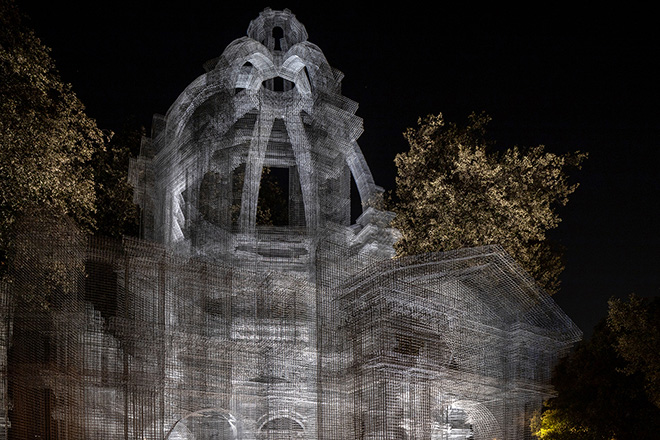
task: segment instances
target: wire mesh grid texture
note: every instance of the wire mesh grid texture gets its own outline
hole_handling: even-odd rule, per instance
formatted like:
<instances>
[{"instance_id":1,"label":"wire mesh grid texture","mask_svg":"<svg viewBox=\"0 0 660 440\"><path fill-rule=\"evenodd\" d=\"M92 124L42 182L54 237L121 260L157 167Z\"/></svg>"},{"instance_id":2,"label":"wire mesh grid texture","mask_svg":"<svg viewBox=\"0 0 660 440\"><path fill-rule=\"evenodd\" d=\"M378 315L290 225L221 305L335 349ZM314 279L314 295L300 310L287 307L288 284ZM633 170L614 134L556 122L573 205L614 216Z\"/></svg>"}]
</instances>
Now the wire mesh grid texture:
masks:
<instances>
[{"instance_id":1,"label":"wire mesh grid texture","mask_svg":"<svg viewBox=\"0 0 660 440\"><path fill-rule=\"evenodd\" d=\"M356 103L340 95L342 74L330 66L291 12L266 9L249 26L248 35L231 43L221 57L205 63L206 72L187 87L165 116L155 115L151 138L144 138L140 156L131 163L129 177L142 213L142 238L111 239L85 236L68 220L33 216L21 226L9 281L0 287L2 325L1 340L0 438L97 439L529 439L529 417L553 392L549 383L551 367L582 335L568 317L498 245L393 259L397 231L388 226L393 215L383 210L382 189L376 186L356 140L363 130ZM362 213L352 224L351 184L361 200ZM278 202L267 204L268 190Z\"/></svg>"}]
</instances>

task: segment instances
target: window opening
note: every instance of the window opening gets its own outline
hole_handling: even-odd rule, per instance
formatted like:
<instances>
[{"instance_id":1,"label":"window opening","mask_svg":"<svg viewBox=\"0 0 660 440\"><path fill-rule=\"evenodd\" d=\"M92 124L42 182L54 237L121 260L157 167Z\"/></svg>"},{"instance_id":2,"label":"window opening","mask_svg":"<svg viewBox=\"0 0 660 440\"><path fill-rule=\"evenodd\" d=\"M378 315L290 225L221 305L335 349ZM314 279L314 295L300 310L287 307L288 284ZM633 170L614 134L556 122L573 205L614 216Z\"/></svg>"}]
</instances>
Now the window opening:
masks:
<instances>
[{"instance_id":1,"label":"window opening","mask_svg":"<svg viewBox=\"0 0 660 440\"><path fill-rule=\"evenodd\" d=\"M263 81L262 86L267 89L272 91L279 92L283 92L288 91L293 89L296 84L279 76Z\"/></svg>"},{"instance_id":2,"label":"window opening","mask_svg":"<svg viewBox=\"0 0 660 440\"><path fill-rule=\"evenodd\" d=\"M257 212L256 224L264 226L289 226L289 168L264 167L262 173L260 184Z\"/></svg>"},{"instance_id":3,"label":"window opening","mask_svg":"<svg viewBox=\"0 0 660 440\"><path fill-rule=\"evenodd\" d=\"M273 90L277 92L283 92L284 90L284 80L283 78L278 76L273 79Z\"/></svg>"},{"instance_id":4,"label":"window opening","mask_svg":"<svg viewBox=\"0 0 660 440\"><path fill-rule=\"evenodd\" d=\"M245 85L248 78L252 71L253 67L252 63L248 61L243 64L240 69L239 82L241 85ZM234 90L235 94L236 94L244 90L244 87L236 87Z\"/></svg>"},{"instance_id":5,"label":"window opening","mask_svg":"<svg viewBox=\"0 0 660 440\"><path fill-rule=\"evenodd\" d=\"M273 28L272 32L272 36L274 40L274 50L280 51L282 50L281 45L281 40L284 36L284 32L282 28L278 26L277 26Z\"/></svg>"},{"instance_id":6,"label":"window opening","mask_svg":"<svg viewBox=\"0 0 660 440\"><path fill-rule=\"evenodd\" d=\"M85 279L85 299L90 302L106 321L110 318L116 316L117 310L117 296L118 286L117 275L112 265L107 263L91 260L87 260L85 267L87 276Z\"/></svg>"}]
</instances>

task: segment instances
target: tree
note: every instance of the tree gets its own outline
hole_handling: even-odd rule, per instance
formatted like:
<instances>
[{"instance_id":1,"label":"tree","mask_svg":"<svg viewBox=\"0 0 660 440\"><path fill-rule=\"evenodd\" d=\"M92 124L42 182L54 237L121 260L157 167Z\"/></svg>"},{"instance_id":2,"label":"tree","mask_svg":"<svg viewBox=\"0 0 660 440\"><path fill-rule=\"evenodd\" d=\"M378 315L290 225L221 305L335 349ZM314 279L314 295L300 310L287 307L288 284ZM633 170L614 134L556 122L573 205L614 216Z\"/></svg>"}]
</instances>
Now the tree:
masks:
<instances>
[{"instance_id":1,"label":"tree","mask_svg":"<svg viewBox=\"0 0 660 440\"><path fill-rule=\"evenodd\" d=\"M660 298L645 300L635 295L631 295L629 301L625 302L618 299L610 299L607 322L615 338L615 349L619 356L626 361L626 365L620 370L628 375L641 374L644 378L646 391L650 400L660 409Z\"/></svg>"},{"instance_id":2,"label":"tree","mask_svg":"<svg viewBox=\"0 0 660 440\"><path fill-rule=\"evenodd\" d=\"M595 328L592 338L580 343L571 354L560 362L554 372L552 382L558 395L546 402L542 414L538 414L532 421L532 431L540 440L556 440L647 439L656 438L660 428L660 409L649 400L645 391L645 377L640 373L625 374L627 362L616 353L617 336L604 320Z\"/></svg>"},{"instance_id":3,"label":"tree","mask_svg":"<svg viewBox=\"0 0 660 440\"><path fill-rule=\"evenodd\" d=\"M94 154L92 160L94 172L94 185L97 208L95 216L96 233L103 236L119 238L125 235L132 236L139 236L139 209L133 202L133 189L128 181L129 158L137 156L145 130L134 123L127 121L116 133L109 133L109 141L104 149L98 149Z\"/></svg>"},{"instance_id":4,"label":"tree","mask_svg":"<svg viewBox=\"0 0 660 440\"><path fill-rule=\"evenodd\" d=\"M56 217L69 216L84 230L91 230L94 225L95 199L94 178L90 160L94 152L103 149L104 137L94 121L84 113L84 107L69 85L62 82L47 48L23 23L21 14L11 0L0 0L0 251L3 267L14 246L12 239L17 221L22 217L46 214Z\"/></svg>"},{"instance_id":5,"label":"tree","mask_svg":"<svg viewBox=\"0 0 660 440\"><path fill-rule=\"evenodd\" d=\"M491 151L492 143L486 139L486 125L490 120L489 116L472 114L466 127L460 127L453 123L445 123L441 114L428 116L418 121L418 127L408 129L404 134L410 146L410 151L396 155L395 162L398 170L396 196L393 208L397 215L393 223L403 235L396 245L398 255L405 255L498 243L508 252L551 294L557 291L559 286L559 275L563 269L560 251L547 241L547 231L558 226L560 219L556 209L567 203L569 195L575 191L577 184L569 184L567 170L571 167L579 167L587 155L579 152L562 155L546 152L543 146L521 149L515 146L501 153Z\"/></svg>"}]
</instances>

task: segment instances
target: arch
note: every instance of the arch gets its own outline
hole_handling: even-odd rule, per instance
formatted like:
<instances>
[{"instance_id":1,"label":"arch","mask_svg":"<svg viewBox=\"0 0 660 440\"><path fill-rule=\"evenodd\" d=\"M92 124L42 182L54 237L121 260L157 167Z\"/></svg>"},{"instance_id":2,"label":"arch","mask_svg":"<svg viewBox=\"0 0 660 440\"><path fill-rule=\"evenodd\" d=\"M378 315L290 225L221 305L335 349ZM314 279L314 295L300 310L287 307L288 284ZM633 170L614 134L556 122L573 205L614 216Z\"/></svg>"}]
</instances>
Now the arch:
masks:
<instances>
[{"instance_id":1,"label":"arch","mask_svg":"<svg viewBox=\"0 0 660 440\"><path fill-rule=\"evenodd\" d=\"M239 425L236 418L226 410L218 408L209 408L193 412L188 414L176 421L166 435L164 440L237 440L240 434Z\"/></svg>"},{"instance_id":2,"label":"arch","mask_svg":"<svg viewBox=\"0 0 660 440\"><path fill-rule=\"evenodd\" d=\"M282 78L290 81L296 84L296 86L300 93L304 95L309 95L311 92L311 86L308 75L306 71L306 65L300 57L296 55L291 55L282 64L280 68L280 74Z\"/></svg>"},{"instance_id":3,"label":"arch","mask_svg":"<svg viewBox=\"0 0 660 440\"><path fill-rule=\"evenodd\" d=\"M286 43L295 44L306 40L308 36L304 26L296 19L295 15L288 10L279 11L266 8L257 18L251 21L246 34L253 39L266 43L275 36L272 35L273 27L278 27L282 28Z\"/></svg>"},{"instance_id":4,"label":"arch","mask_svg":"<svg viewBox=\"0 0 660 440\"><path fill-rule=\"evenodd\" d=\"M263 46L254 40L244 37L231 43L223 53L218 65L224 64L228 69L230 88L247 89L255 93L260 89L262 82L279 76L296 84L296 88L302 96L308 96L311 92L311 85L308 78L310 74L314 78L314 73L319 67L304 70L307 66L298 54L309 54L309 48L303 47L293 52L282 64L279 68L275 66L270 52ZM212 72L199 77L184 90L170 107L167 116L167 121L177 121L172 140L179 138L188 121L198 107L212 95L227 87L223 81L209 81L208 77ZM249 104L237 106L237 113L232 120L237 119L259 104L252 99ZM325 70L331 69L321 54L320 60ZM249 64L251 68L248 72L244 67Z\"/></svg>"},{"instance_id":5,"label":"arch","mask_svg":"<svg viewBox=\"0 0 660 440\"><path fill-rule=\"evenodd\" d=\"M282 50L281 40L284 38L284 31L281 26L274 26L272 30L272 34L271 34L274 41L274 43L273 50L280 51Z\"/></svg>"},{"instance_id":6,"label":"arch","mask_svg":"<svg viewBox=\"0 0 660 440\"><path fill-rule=\"evenodd\" d=\"M291 47L286 53L287 57L296 56L303 60L306 60L306 65L310 78L310 82L318 89L326 88L338 92L335 88L338 84L336 75L337 71L333 71L320 48L312 43L305 41Z\"/></svg>"},{"instance_id":7,"label":"arch","mask_svg":"<svg viewBox=\"0 0 660 440\"><path fill-rule=\"evenodd\" d=\"M305 431L300 423L293 419L285 416L286 417L278 417L270 419L259 429L264 430L273 430L280 431L284 430L299 431Z\"/></svg>"},{"instance_id":8,"label":"arch","mask_svg":"<svg viewBox=\"0 0 660 440\"><path fill-rule=\"evenodd\" d=\"M437 440L444 439L447 434L452 431L456 439L490 440L503 438L503 432L499 423L490 410L484 405L478 402L469 400L458 400L443 408L444 420L437 420L434 424L432 431L431 440Z\"/></svg>"},{"instance_id":9,"label":"arch","mask_svg":"<svg viewBox=\"0 0 660 440\"><path fill-rule=\"evenodd\" d=\"M356 141L352 141L346 156L346 160L356 185L361 201L363 211L372 204L376 202L382 191L378 191L378 188L375 184L369 167L363 154Z\"/></svg>"},{"instance_id":10,"label":"arch","mask_svg":"<svg viewBox=\"0 0 660 440\"><path fill-rule=\"evenodd\" d=\"M289 411L284 410L263 416L257 423L258 428L256 434L257 440L302 439L306 438L306 434L305 423L300 415Z\"/></svg>"},{"instance_id":11,"label":"arch","mask_svg":"<svg viewBox=\"0 0 660 440\"><path fill-rule=\"evenodd\" d=\"M276 75L276 70L272 60L272 56L268 50L257 42L246 37L233 41L225 50L218 65L225 65L228 70L228 80L231 85L217 79L211 80L213 71L200 76L196 79L181 93L170 107L167 113L168 130L173 129L170 140L173 142L180 137L190 118L194 113L196 109L213 95L224 89L242 88L256 91L260 88L262 80ZM258 104L250 100L242 105L237 107L233 122L241 117ZM249 75L245 75L244 65L249 62L252 67ZM170 121L175 122L176 126L171 128Z\"/></svg>"},{"instance_id":12,"label":"arch","mask_svg":"<svg viewBox=\"0 0 660 440\"><path fill-rule=\"evenodd\" d=\"M245 231L253 231L256 217L258 189L263 166L264 156L274 118L283 118L290 138L301 186L306 227L314 229L319 222L317 185L312 175L311 145L304 128L303 113L310 114L313 104L311 82L319 82L320 87L328 86L342 79L330 67L319 48L306 42L296 44L288 50L281 65L276 66L271 51L251 38L242 38L231 43L223 53L214 70L200 77L187 87L172 105L166 117L166 132L158 136L159 154L165 157L186 143L186 129L199 108L213 96L228 91L234 99L223 101L223 117L213 121L213 129L219 133L227 132L233 124L254 109L260 109L248 152L245 186L240 211L239 228ZM355 107L347 100L345 108L340 109L330 105L319 108L320 115L313 120L335 121L336 112L349 118L344 124L332 127L331 136L342 135L339 141L348 145L344 152L346 163L358 190L363 213L368 206L376 207L382 191L374 182L370 170L356 141L362 131L360 119L353 115ZM181 208L184 201L179 195L184 189L175 187L173 182L181 182L163 174L156 178L165 184L164 202L159 209L162 213L162 232L167 242L183 241L185 225L181 223L185 217ZM293 93L281 98L261 86L266 81L274 82L276 77L285 83L289 81L295 85ZM280 99L287 100L282 108ZM177 221L171 220L175 213Z\"/></svg>"}]
</instances>

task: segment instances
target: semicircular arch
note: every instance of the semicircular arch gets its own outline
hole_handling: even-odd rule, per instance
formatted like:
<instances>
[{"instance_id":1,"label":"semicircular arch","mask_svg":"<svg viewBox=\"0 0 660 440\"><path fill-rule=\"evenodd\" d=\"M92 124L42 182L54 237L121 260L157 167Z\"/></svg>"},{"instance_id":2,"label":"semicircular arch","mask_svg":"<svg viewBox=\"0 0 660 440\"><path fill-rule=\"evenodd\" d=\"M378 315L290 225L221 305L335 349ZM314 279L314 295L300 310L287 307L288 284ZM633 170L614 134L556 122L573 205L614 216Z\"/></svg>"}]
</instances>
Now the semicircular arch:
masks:
<instances>
[{"instance_id":1,"label":"semicircular arch","mask_svg":"<svg viewBox=\"0 0 660 440\"><path fill-rule=\"evenodd\" d=\"M238 420L228 411L221 408L208 408L186 414L175 422L165 436L165 440L208 440L212 439L223 440L238 440L240 432Z\"/></svg>"},{"instance_id":2,"label":"semicircular arch","mask_svg":"<svg viewBox=\"0 0 660 440\"><path fill-rule=\"evenodd\" d=\"M471 400L463 399L465 400L458 400L446 406L443 405L444 420L437 421L434 425L431 440L443 439L446 431L452 428L455 434L458 430L453 425L457 423L462 424L459 429L469 426L472 432L474 440L490 440L503 438L503 431L500 424L494 415L484 404Z\"/></svg>"},{"instance_id":3,"label":"semicircular arch","mask_svg":"<svg viewBox=\"0 0 660 440\"><path fill-rule=\"evenodd\" d=\"M302 439L306 438L306 424L304 419L300 414L290 411L282 410L263 415L257 422L257 440L274 439L284 438L289 439Z\"/></svg>"}]
</instances>

